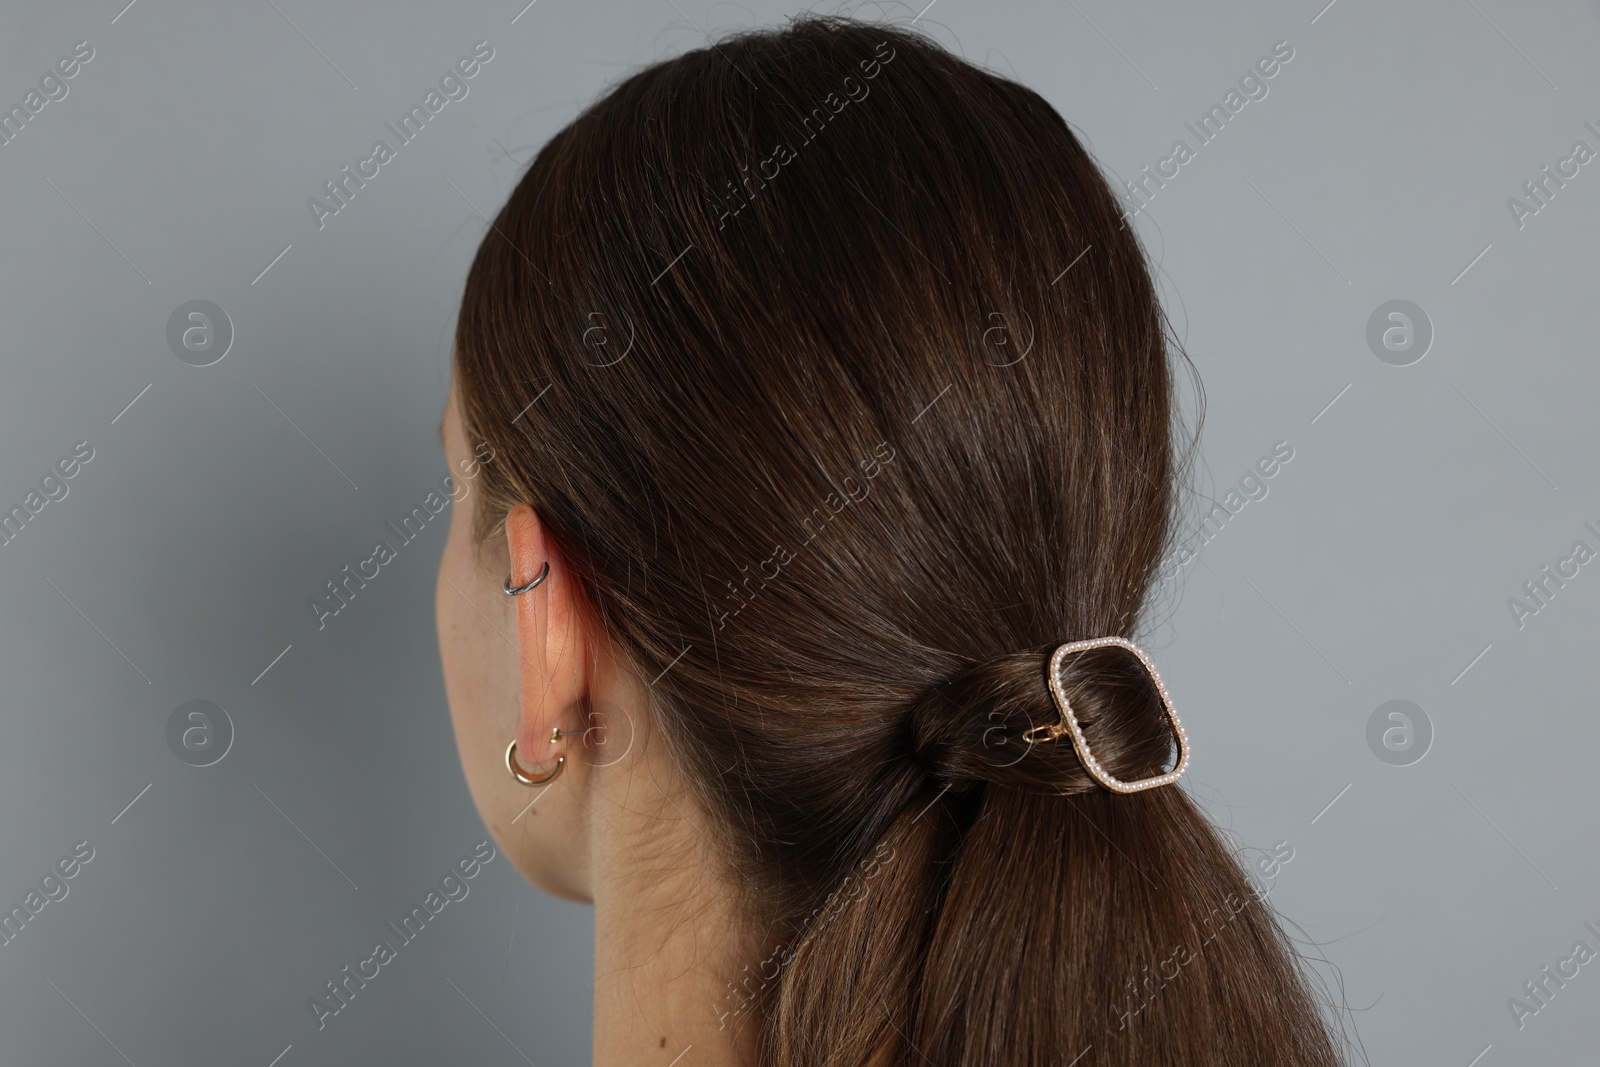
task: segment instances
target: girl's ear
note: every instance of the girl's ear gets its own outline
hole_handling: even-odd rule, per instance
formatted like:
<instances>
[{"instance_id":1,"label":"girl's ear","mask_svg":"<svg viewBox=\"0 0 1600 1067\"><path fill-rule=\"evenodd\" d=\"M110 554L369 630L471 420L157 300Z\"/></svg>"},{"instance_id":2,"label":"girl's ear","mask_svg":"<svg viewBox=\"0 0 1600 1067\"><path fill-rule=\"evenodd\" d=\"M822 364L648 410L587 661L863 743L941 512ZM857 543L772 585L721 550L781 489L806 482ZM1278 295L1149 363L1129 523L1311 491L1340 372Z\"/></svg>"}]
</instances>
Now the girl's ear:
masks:
<instances>
[{"instance_id":1,"label":"girl's ear","mask_svg":"<svg viewBox=\"0 0 1600 1067\"><path fill-rule=\"evenodd\" d=\"M539 771L557 755L570 752L551 743L552 729L581 730L589 724L563 718L565 710L581 707L589 689L589 655L569 573L552 538L548 538L533 507L521 503L508 511L505 524L509 555L510 580L512 587L532 581L548 563L549 573L536 587L515 597L521 685L516 735L519 762L531 771Z\"/></svg>"}]
</instances>

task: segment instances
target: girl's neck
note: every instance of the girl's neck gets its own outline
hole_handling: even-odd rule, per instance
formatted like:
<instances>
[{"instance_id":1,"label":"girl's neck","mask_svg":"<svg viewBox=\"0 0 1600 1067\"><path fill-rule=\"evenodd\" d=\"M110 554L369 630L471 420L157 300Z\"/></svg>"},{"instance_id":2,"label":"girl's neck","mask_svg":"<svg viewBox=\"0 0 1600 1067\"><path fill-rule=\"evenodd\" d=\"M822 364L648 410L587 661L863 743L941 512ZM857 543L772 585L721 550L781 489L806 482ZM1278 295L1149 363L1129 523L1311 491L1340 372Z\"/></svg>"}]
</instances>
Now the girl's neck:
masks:
<instances>
[{"instance_id":1,"label":"girl's neck","mask_svg":"<svg viewBox=\"0 0 1600 1067\"><path fill-rule=\"evenodd\" d=\"M594 853L595 953L593 1067L684 1067L752 1067L757 1061L758 1017L740 980L754 964L744 954L753 951L729 893L711 874L721 858L709 854L707 840L675 807L663 802L660 811L637 812L641 825L629 828L650 834L648 839L614 831L606 835L616 854Z\"/></svg>"}]
</instances>

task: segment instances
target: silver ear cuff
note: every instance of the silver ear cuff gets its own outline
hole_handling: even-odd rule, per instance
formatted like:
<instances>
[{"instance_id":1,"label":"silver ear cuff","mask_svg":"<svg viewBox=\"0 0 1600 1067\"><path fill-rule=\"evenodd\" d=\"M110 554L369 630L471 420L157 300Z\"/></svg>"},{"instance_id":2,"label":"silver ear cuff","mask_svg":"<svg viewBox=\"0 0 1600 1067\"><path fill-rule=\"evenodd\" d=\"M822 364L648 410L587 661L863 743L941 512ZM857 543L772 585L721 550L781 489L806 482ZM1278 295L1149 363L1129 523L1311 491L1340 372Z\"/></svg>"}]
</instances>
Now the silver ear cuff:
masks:
<instances>
[{"instance_id":1,"label":"silver ear cuff","mask_svg":"<svg viewBox=\"0 0 1600 1067\"><path fill-rule=\"evenodd\" d=\"M502 588L506 594L513 596L522 594L534 588L543 582L549 574L549 563L547 559L540 572L533 580L524 585L513 587L511 583L511 574L507 575Z\"/></svg>"}]
</instances>

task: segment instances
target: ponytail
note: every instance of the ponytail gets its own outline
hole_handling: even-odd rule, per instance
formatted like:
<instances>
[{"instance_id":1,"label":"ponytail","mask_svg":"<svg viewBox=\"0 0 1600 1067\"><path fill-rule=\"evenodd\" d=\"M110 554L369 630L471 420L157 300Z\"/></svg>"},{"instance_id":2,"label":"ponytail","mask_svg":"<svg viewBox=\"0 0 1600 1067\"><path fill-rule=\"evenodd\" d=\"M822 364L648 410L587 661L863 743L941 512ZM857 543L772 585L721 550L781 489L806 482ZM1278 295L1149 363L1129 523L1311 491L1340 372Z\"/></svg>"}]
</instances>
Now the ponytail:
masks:
<instances>
[{"instance_id":1,"label":"ponytail","mask_svg":"<svg viewBox=\"0 0 1600 1067\"><path fill-rule=\"evenodd\" d=\"M1094 782L1064 739L1059 750L1024 750L1021 733L1053 718L1041 654L1017 654L968 667L932 690L911 709L912 746L930 774L873 850L893 860L841 910L804 930L778 995L773 1064L930 1064L934 1067L1009 1065L1289 1064L1321 1067L1338 1063L1293 952L1259 892L1188 795L1173 785L1119 795ZM1119 779L1158 773L1173 736L1151 687L1128 684L1140 668L1099 652L1077 656L1064 683L1096 757Z\"/></svg>"}]
</instances>

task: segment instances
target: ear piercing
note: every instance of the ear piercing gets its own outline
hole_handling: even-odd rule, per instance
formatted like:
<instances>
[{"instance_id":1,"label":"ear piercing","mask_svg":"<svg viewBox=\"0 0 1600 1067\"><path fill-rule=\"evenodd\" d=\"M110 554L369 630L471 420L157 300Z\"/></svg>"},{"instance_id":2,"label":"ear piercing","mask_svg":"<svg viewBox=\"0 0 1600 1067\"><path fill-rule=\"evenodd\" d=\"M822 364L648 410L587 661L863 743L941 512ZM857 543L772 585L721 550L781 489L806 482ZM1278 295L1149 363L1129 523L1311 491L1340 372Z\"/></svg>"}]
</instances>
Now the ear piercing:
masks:
<instances>
[{"instance_id":1,"label":"ear piercing","mask_svg":"<svg viewBox=\"0 0 1600 1067\"><path fill-rule=\"evenodd\" d=\"M530 582L524 585L513 587L511 583L512 576L508 573L503 584L503 591L508 595L515 596L520 595L540 585L547 577L549 573L549 562L546 560L539 574Z\"/></svg>"},{"instance_id":2,"label":"ear piercing","mask_svg":"<svg viewBox=\"0 0 1600 1067\"><path fill-rule=\"evenodd\" d=\"M554 781L562 772L566 761L565 756L558 756L555 768L541 777L534 777L526 773L516 758L517 743L514 737L507 748L505 757L508 770L519 783L530 786L543 785ZM587 731L581 730L565 731L553 726L550 737L551 745L559 744L561 736L581 735Z\"/></svg>"}]
</instances>

